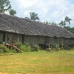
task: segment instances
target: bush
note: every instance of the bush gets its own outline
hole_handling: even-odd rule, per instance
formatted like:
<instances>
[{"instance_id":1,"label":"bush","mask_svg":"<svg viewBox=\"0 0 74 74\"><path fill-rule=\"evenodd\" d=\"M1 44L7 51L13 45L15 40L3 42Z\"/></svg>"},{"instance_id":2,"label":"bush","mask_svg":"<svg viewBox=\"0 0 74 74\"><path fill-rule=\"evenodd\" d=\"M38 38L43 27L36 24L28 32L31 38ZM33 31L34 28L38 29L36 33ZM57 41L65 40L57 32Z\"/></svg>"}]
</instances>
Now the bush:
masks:
<instances>
[{"instance_id":1,"label":"bush","mask_svg":"<svg viewBox=\"0 0 74 74\"><path fill-rule=\"evenodd\" d=\"M25 52L30 52L31 51L31 47L29 43L25 43L25 44L21 46L21 49Z\"/></svg>"},{"instance_id":2,"label":"bush","mask_svg":"<svg viewBox=\"0 0 74 74\"><path fill-rule=\"evenodd\" d=\"M73 48L70 50L74 50L74 46Z\"/></svg>"},{"instance_id":3,"label":"bush","mask_svg":"<svg viewBox=\"0 0 74 74\"><path fill-rule=\"evenodd\" d=\"M38 51L40 49L39 45L32 45L31 47L31 51Z\"/></svg>"},{"instance_id":4,"label":"bush","mask_svg":"<svg viewBox=\"0 0 74 74\"><path fill-rule=\"evenodd\" d=\"M28 43L22 44L21 42L17 42L16 45L17 47L21 49L21 50L25 52L38 51L39 50L39 46L37 45L31 45Z\"/></svg>"},{"instance_id":5,"label":"bush","mask_svg":"<svg viewBox=\"0 0 74 74\"><path fill-rule=\"evenodd\" d=\"M16 45L19 49L22 45L22 43L20 42L16 42Z\"/></svg>"},{"instance_id":6,"label":"bush","mask_svg":"<svg viewBox=\"0 0 74 74\"><path fill-rule=\"evenodd\" d=\"M31 50L29 46L27 47L26 45L22 45L21 47L22 51L26 52L30 52Z\"/></svg>"},{"instance_id":7,"label":"bush","mask_svg":"<svg viewBox=\"0 0 74 74\"><path fill-rule=\"evenodd\" d=\"M55 44L55 50L58 51L60 50L60 48L59 44Z\"/></svg>"},{"instance_id":8,"label":"bush","mask_svg":"<svg viewBox=\"0 0 74 74\"><path fill-rule=\"evenodd\" d=\"M0 44L0 52L9 52L9 49L7 47L2 44Z\"/></svg>"},{"instance_id":9,"label":"bush","mask_svg":"<svg viewBox=\"0 0 74 74\"><path fill-rule=\"evenodd\" d=\"M25 44L21 46L21 49L25 52L37 51L40 49L38 45L30 45L29 43L25 43Z\"/></svg>"},{"instance_id":10,"label":"bush","mask_svg":"<svg viewBox=\"0 0 74 74\"><path fill-rule=\"evenodd\" d=\"M26 46L24 45L22 45L21 48L22 51L26 52Z\"/></svg>"}]
</instances>

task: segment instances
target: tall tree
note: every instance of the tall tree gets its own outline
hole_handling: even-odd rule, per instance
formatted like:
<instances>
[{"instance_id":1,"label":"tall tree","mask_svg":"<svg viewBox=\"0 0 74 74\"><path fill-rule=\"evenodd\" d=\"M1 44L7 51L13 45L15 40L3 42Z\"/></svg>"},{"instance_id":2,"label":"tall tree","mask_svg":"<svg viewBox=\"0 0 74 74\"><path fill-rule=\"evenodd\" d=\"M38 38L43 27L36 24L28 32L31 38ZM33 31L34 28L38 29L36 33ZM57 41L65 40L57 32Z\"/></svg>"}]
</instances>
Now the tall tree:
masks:
<instances>
[{"instance_id":1,"label":"tall tree","mask_svg":"<svg viewBox=\"0 0 74 74\"><path fill-rule=\"evenodd\" d=\"M57 23L53 22L50 24L55 26L58 25Z\"/></svg>"},{"instance_id":2,"label":"tall tree","mask_svg":"<svg viewBox=\"0 0 74 74\"><path fill-rule=\"evenodd\" d=\"M24 18L30 20L30 18L28 17L26 17Z\"/></svg>"},{"instance_id":3,"label":"tall tree","mask_svg":"<svg viewBox=\"0 0 74 74\"><path fill-rule=\"evenodd\" d=\"M6 11L9 11L7 10L11 9L11 5L9 0L0 0L0 12L3 13Z\"/></svg>"},{"instance_id":4,"label":"tall tree","mask_svg":"<svg viewBox=\"0 0 74 74\"><path fill-rule=\"evenodd\" d=\"M65 28L74 34L74 27L66 26Z\"/></svg>"},{"instance_id":5,"label":"tall tree","mask_svg":"<svg viewBox=\"0 0 74 74\"><path fill-rule=\"evenodd\" d=\"M67 16L65 18L65 22L69 22L69 26L70 25L70 21L73 20Z\"/></svg>"},{"instance_id":6,"label":"tall tree","mask_svg":"<svg viewBox=\"0 0 74 74\"><path fill-rule=\"evenodd\" d=\"M47 21L43 23L47 24L51 24Z\"/></svg>"},{"instance_id":7,"label":"tall tree","mask_svg":"<svg viewBox=\"0 0 74 74\"><path fill-rule=\"evenodd\" d=\"M58 24L54 22L49 22L47 21L43 23L46 23L44 24L54 25L54 26L58 25Z\"/></svg>"},{"instance_id":8,"label":"tall tree","mask_svg":"<svg viewBox=\"0 0 74 74\"><path fill-rule=\"evenodd\" d=\"M66 24L65 21L62 21L58 24L61 26L65 27Z\"/></svg>"},{"instance_id":9,"label":"tall tree","mask_svg":"<svg viewBox=\"0 0 74 74\"><path fill-rule=\"evenodd\" d=\"M34 12L30 12L30 19L33 20L39 20L38 14L37 14Z\"/></svg>"},{"instance_id":10,"label":"tall tree","mask_svg":"<svg viewBox=\"0 0 74 74\"><path fill-rule=\"evenodd\" d=\"M17 12L13 9L12 9L9 11L10 15L15 15L16 13Z\"/></svg>"}]
</instances>

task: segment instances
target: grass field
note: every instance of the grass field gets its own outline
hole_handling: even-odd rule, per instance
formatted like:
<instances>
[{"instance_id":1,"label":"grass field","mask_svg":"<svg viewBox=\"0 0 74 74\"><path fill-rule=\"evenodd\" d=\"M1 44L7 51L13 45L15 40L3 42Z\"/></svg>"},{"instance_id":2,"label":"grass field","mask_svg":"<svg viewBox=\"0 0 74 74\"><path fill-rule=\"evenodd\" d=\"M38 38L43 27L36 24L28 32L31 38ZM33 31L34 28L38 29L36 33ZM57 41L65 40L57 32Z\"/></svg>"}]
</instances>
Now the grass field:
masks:
<instances>
[{"instance_id":1,"label":"grass field","mask_svg":"<svg viewBox=\"0 0 74 74\"><path fill-rule=\"evenodd\" d=\"M45 51L31 52L18 53L14 53L10 54L11 53L4 54L0 54L0 74L74 74L74 50L62 50L58 51L53 51L49 52Z\"/></svg>"}]
</instances>

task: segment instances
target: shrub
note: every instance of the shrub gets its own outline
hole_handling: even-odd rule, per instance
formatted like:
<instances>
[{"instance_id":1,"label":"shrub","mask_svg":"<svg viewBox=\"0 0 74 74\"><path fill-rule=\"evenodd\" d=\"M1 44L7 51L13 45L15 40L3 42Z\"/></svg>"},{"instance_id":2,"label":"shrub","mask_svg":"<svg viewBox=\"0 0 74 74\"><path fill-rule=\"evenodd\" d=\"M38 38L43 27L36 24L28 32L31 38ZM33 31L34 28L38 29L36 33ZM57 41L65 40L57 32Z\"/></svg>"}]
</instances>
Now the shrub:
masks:
<instances>
[{"instance_id":1,"label":"shrub","mask_svg":"<svg viewBox=\"0 0 74 74\"><path fill-rule=\"evenodd\" d=\"M55 44L55 47L52 49L58 51L60 50L60 48L59 44Z\"/></svg>"},{"instance_id":2,"label":"shrub","mask_svg":"<svg viewBox=\"0 0 74 74\"><path fill-rule=\"evenodd\" d=\"M16 42L16 45L19 49L22 45L22 43L20 42Z\"/></svg>"},{"instance_id":3,"label":"shrub","mask_svg":"<svg viewBox=\"0 0 74 74\"><path fill-rule=\"evenodd\" d=\"M0 44L0 52L9 52L9 49L7 47L2 44Z\"/></svg>"},{"instance_id":4,"label":"shrub","mask_svg":"<svg viewBox=\"0 0 74 74\"><path fill-rule=\"evenodd\" d=\"M21 47L22 51L27 52L28 52L28 49L26 45L22 45Z\"/></svg>"},{"instance_id":5,"label":"shrub","mask_svg":"<svg viewBox=\"0 0 74 74\"><path fill-rule=\"evenodd\" d=\"M39 50L39 46L37 45L31 45L28 43L22 44L21 42L17 42L16 45L17 47L21 49L21 50L25 52L38 51Z\"/></svg>"},{"instance_id":6,"label":"shrub","mask_svg":"<svg viewBox=\"0 0 74 74\"><path fill-rule=\"evenodd\" d=\"M30 52L31 51L31 47L29 43L25 43L25 44L21 46L21 49L25 52Z\"/></svg>"},{"instance_id":7,"label":"shrub","mask_svg":"<svg viewBox=\"0 0 74 74\"><path fill-rule=\"evenodd\" d=\"M70 50L74 50L74 46L73 48Z\"/></svg>"},{"instance_id":8,"label":"shrub","mask_svg":"<svg viewBox=\"0 0 74 74\"><path fill-rule=\"evenodd\" d=\"M24 45L22 45L21 48L22 51L26 52L26 46Z\"/></svg>"},{"instance_id":9,"label":"shrub","mask_svg":"<svg viewBox=\"0 0 74 74\"><path fill-rule=\"evenodd\" d=\"M32 45L31 47L31 51L38 51L40 49L39 45Z\"/></svg>"}]
</instances>

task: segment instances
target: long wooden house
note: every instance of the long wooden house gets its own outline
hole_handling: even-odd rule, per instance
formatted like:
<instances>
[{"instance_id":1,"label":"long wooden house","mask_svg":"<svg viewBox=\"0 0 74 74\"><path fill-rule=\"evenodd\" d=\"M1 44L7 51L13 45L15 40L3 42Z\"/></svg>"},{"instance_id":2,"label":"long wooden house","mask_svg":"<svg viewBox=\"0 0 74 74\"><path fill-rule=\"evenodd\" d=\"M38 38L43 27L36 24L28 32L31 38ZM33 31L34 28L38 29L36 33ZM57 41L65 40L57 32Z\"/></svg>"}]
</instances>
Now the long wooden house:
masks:
<instances>
[{"instance_id":1,"label":"long wooden house","mask_svg":"<svg viewBox=\"0 0 74 74\"><path fill-rule=\"evenodd\" d=\"M19 41L23 43L27 42L31 44L52 44L50 45L59 44L72 45L73 47L74 43L74 34L73 34L64 28L62 27L57 26L49 25L36 21L32 21L28 19L22 18L21 18L14 16L3 14L0 13L0 43L4 43L2 42L9 43L17 43L15 42Z\"/></svg>"}]
</instances>

